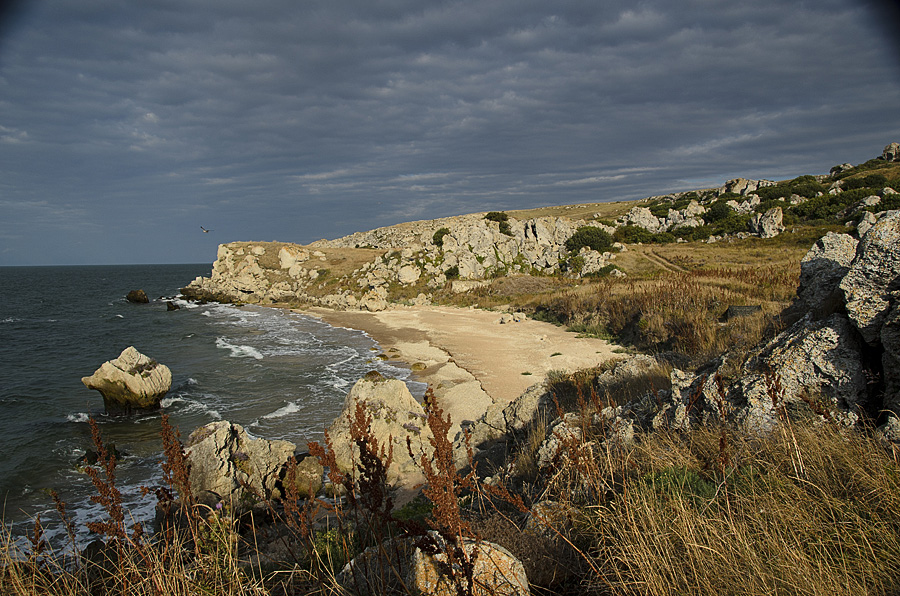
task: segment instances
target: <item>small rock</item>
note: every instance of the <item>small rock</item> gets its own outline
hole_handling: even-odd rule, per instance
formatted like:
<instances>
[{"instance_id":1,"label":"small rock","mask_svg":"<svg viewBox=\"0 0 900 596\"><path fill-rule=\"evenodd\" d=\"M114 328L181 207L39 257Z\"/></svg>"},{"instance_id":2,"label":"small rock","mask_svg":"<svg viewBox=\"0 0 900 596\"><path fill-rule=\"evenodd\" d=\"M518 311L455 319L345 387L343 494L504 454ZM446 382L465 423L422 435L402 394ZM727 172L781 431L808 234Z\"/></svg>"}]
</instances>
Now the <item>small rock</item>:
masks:
<instances>
[{"instance_id":1,"label":"small rock","mask_svg":"<svg viewBox=\"0 0 900 596\"><path fill-rule=\"evenodd\" d=\"M143 289L129 291L126 297L126 301L133 303L140 303L145 304L150 302L149 298Z\"/></svg>"}]
</instances>

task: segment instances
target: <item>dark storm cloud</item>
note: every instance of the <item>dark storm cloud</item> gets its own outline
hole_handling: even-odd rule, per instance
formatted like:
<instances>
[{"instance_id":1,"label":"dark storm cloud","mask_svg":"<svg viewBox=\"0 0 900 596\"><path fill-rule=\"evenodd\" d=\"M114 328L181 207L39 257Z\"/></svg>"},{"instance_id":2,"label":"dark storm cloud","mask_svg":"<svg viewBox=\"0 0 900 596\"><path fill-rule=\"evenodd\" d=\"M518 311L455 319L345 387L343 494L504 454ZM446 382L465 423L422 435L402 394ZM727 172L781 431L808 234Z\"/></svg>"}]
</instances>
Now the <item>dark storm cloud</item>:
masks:
<instances>
[{"instance_id":1,"label":"dark storm cloud","mask_svg":"<svg viewBox=\"0 0 900 596\"><path fill-rule=\"evenodd\" d=\"M49 0L26 3L0 45L0 262L211 261L215 243L241 239L308 241L397 222L473 211L631 198L723 182L734 176L777 178L824 171L839 161L863 161L900 136L896 52L872 4L845 0L810 2L689 0L685 2L489 1L246 2L217 0L124 2ZM217 230L217 237L195 233L201 224Z\"/></svg>"}]
</instances>

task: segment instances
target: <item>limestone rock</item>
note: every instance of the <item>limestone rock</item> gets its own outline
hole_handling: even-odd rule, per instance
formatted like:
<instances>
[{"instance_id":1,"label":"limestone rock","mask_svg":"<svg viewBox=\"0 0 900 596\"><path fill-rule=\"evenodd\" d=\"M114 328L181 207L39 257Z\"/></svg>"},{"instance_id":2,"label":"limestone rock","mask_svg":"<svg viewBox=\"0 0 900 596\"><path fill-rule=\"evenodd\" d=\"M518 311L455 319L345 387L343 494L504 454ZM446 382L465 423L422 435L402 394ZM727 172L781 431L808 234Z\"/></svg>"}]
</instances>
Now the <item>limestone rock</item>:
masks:
<instances>
[{"instance_id":1,"label":"limestone rock","mask_svg":"<svg viewBox=\"0 0 900 596\"><path fill-rule=\"evenodd\" d=\"M387 472L388 483L397 483L401 478L405 481L421 475L417 463L410 457L407 447L407 437L411 441L413 453L418 455L423 452L430 453L431 448L429 440L432 435L426 423L425 411L412 395L404 382L392 379L364 379L358 381L347 395L342 412L334 421L329 429L329 433L337 462L342 471L356 474L355 464L358 460L358 449L350 438L350 417L355 416L357 404L361 405L366 415L371 416L371 423L368 428L379 444L387 449L393 447L393 461Z\"/></svg>"},{"instance_id":2,"label":"limestone rock","mask_svg":"<svg viewBox=\"0 0 900 596\"><path fill-rule=\"evenodd\" d=\"M416 283L419 279L421 275L421 271L416 265L405 265L399 269L397 276L399 282L404 285L410 285Z\"/></svg>"},{"instance_id":3,"label":"limestone rock","mask_svg":"<svg viewBox=\"0 0 900 596\"><path fill-rule=\"evenodd\" d=\"M798 296L807 309L812 309L818 317L829 315L843 307L843 296L838 287L850 268L851 263L855 257L858 241L849 235L830 232L817 241L801 261L801 269Z\"/></svg>"},{"instance_id":4,"label":"limestone rock","mask_svg":"<svg viewBox=\"0 0 900 596\"><path fill-rule=\"evenodd\" d=\"M874 213L868 211L864 211L857 225L857 234L860 238L864 236L878 220Z\"/></svg>"},{"instance_id":5,"label":"limestone rock","mask_svg":"<svg viewBox=\"0 0 900 596\"><path fill-rule=\"evenodd\" d=\"M474 558L474 568L473 573L474 583L473 596L526 596L531 593L523 564L503 547L489 542L465 541L463 548L470 559ZM453 583L444 573L441 568L447 564L447 557L438 546L438 554L429 554L418 548L414 551L406 582L412 593L424 596L454 596L458 593ZM443 539L436 537L439 542Z\"/></svg>"},{"instance_id":6,"label":"limestone rock","mask_svg":"<svg viewBox=\"0 0 900 596\"><path fill-rule=\"evenodd\" d=\"M338 582L347 592L359 596L380 596L384 594L402 593L420 596L454 596L458 593L454 584L443 572L447 560L446 551L453 548L434 531L429 536L436 554L425 553L411 538L394 539L377 546L366 549L346 565L338 576ZM473 578L474 582L473 596L518 596L531 594L523 564L503 547L490 542L465 539L461 545L467 556L474 558Z\"/></svg>"},{"instance_id":7,"label":"limestone rock","mask_svg":"<svg viewBox=\"0 0 900 596\"><path fill-rule=\"evenodd\" d=\"M360 310L367 310L371 312L377 312L382 311L388 308L387 295L387 290L382 287L377 287L364 294L359 303Z\"/></svg>"},{"instance_id":8,"label":"limestone rock","mask_svg":"<svg viewBox=\"0 0 900 596\"><path fill-rule=\"evenodd\" d=\"M830 174L839 174L850 170L854 168L853 164L848 163L844 163L832 167L830 170Z\"/></svg>"},{"instance_id":9,"label":"limestone rock","mask_svg":"<svg viewBox=\"0 0 900 596\"><path fill-rule=\"evenodd\" d=\"M162 398L171 389L172 377L170 369L142 354L132 346L127 348L115 359L104 363L91 376L82 378L83 384L90 389L95 389L102 394L107 412L111 414L119 414L137 411L158 409Z\"/></svg>"},{"instance_id":10,"label":"limestone rock","mask_svg":"<svg viewBox=\"0 0 900 596\"><path fill-rule=\"evenodd\" d=\"M721 195L729 192L739 194L743 196L751 193L761 188L774 185L774 182L767 180L751 180L743 178L738 178L727 181L718 191L718 194Z\"/></svg>"},{"instance_id":11,"label":"limestone rock","mask_svg":"<svg viewBox=\"0 0 900 596\"><path fill-rule=\"evenodd\" d=\"M809 411L802 398L803 394L822 398L827 406L837 412L844 412L842 422L852 424L857 420L856 410L867 407L867 378L864 370L862 350L853 327L843 314L835 314L818 322L807 316L777 336L747 363L740 383L747 408L743 417L749 430L763 430L773 427L775 420L772 401L768 393L765 376L761 371L770 370L777 375L784 390L784 401L787 408Z\"/></svg>"},{"instance_id":12,"label":"limestone rock","mask_svg":"<svg viewBox=\"0 0 900 596\"><path fill-rule=\"evenodd\" d=\"M556 419L550 426L545 439L539 447L537 453L537 463L539 468L544 469L552 466L565 456L568 447L572 445L580 445L582 437L581 421L578 415L574 413L568 413L561 419Z\"/></svg>"},{"instance_id":13,"label":"limestone rock","mask_svg":"<svg viewBox=\"0 0 900 596\"><path fill-rule=\"evenodd\" d=\"M625 218L626 224L637 226L652 232L659 232L662 226L660 219L653 215L648 207L634 207L626 214Z\"/></svg>"},{"instance_id":14,"label":"limestone rock","mask_svg":"<svg viewBox=\"0 0 900 596\"><path fill-rule=\"evenodd\" d=\"M873 345L880 343L880 330L894 300L891 293L900 289L900 211L890 211L877 221L861 240L857 248L856 257L847 274L840 283L840 288L844 295L848 315L867 343Z\"/></svg>"},{"instance_id":15,"label":"limestone rock","mask_svg":"<svg viewBox=\"0 0 900 596\"><path fill-rule=\"evenodd\" d=\"M883 159L890 162L895 161L900 161L900 143L892 142L885 147L882 154Z\"/></svg>"},{"instance_id":16,"label":"limestone rock","mask_svg":"<svg viewBox=\"0 0 900 596\"><path fill-rule=\"evenodd\" d=\"M772 238L784 231L783 220L783 213L781 207L775 207L770 209L764 214L755 214L752 218L750 223L752 231L763 238Z\"/></svg>"},{"instance_id":17,"label":"limestone rock","mask_svg":"<svg viewBox=\"0 0 900 596\"><path fill-rule=\"evenodd\" d=\"M203 502L224 501L239 511L245 510L259 499L278 498L282 496L277 490L277 483L283 475L283 469L289 458L294 457L295 445L285 440L271 441L251 438L241 426L227 421L217 421L199 428L192 432L188 440L186 452L190 470L190 483L193 494Z\"/></svg>"}]
</instances>

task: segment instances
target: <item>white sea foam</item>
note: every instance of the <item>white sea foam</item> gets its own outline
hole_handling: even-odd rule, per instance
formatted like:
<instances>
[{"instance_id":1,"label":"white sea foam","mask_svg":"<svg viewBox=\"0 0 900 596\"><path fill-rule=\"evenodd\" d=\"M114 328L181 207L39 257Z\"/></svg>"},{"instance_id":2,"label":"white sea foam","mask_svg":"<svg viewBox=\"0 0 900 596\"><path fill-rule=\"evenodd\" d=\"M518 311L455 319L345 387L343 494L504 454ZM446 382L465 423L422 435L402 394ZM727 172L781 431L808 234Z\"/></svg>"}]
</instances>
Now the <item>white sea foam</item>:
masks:
<instances>
[{"instance_id":1,"label":"white sea foam","mask_svg":"<svg viewBox=\"0 0 900 596\"><path fill-rule=\"evenodd\" d=\"M67 415L67 420L71 422L82 423L89 421L89 414L81 412L77 413L71 413Z\"/></svg>"},{"instance_id":2,"label":"white sea foam","mask_svg":"<svg viewBox=\"0 0 900 596\"><path fill-rule=\"evenodd\" d=\"M14 317L8 317L1 320L0 319L0 323L12 323L21 321L22 319Z\"/></svg>"},{"instance_id":3,"label":"white sea foam","mask_svg":"<svg viewBox=\"0 0 900 596\"><path fill-rule=\"evenodd\" d=\"M291 402L271 413L262 416L261 419L269 419L280 418L300 411L299 406L295 402Z\"/></svg>"},{"instance_id":4,"label":"white sea foam","mask_svg":"<svg viewBox=\"0 0 900 596\"><path fill-rule=\"evenodd\" d=\"M223 337L218 337L216 340L216 345L217 347L230 350L232 357L251 357L259 360L263 359L262 353L254 347L246 345L235 345L230 343Z\"/></svg>"},{"instance_id":5,"label":"white sea foam","mask_svg":"<svg viewBox=\"0 0 900 596\"><path fill-rule=\"evenodd\" d=\"M194 413L198 412L210 417L215 420L221 420L222 417L218 410L213 409L201 401L187 397L181 394L177 394L173 396L164 398L160 404L163 409L177 407L180 412L184 414ZM210 394L202 394L200 398L211 401L216 397Z\"/></svg>"}]
</instances>

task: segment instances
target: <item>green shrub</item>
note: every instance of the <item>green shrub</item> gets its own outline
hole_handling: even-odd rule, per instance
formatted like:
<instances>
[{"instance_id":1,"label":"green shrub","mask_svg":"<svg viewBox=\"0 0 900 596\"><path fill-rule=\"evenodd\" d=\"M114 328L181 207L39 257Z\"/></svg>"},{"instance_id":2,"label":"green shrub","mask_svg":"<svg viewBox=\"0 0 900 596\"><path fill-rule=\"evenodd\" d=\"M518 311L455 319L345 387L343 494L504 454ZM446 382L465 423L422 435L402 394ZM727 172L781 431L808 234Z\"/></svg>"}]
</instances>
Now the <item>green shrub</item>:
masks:
<instances>
[{"instance_id":1,"label":"green shrub","mask_svg":"<svg viewBox=\"0 0 900 596\"><path fill-rule=\"evenodd\" d=\"M900 209L900 194L891 194L884 196L878 205L866 208L867 211L877 212L891 210L896 210Z\"/></svg>"},{"instance_id":2,"label":"green shrub","mask_svg":"<svg viewBox=\"0 0 900 596\"><path fill-rule=\"evenodd\" d=\"M447 279L459 279L459 267L455 265L445 270L444 273Z\"/></svg>"},{"instance_id":3,"label":"green shrub","mask_svg":"<svg viewBox=\"0 0 900 596\"><path fill-rule=\"evenodd\" d=\"M877 193L876 189L866 188L859 188L831 195L827 194L814 198L790 208L790 212L803 220L827 220L835 217L838 213L865 198Z\"/></svg>"},{"instance_id":4,"label":"green shrub","mask_svg":"<svg viewBox=\"0 0 900 596\"><path fill-rule=\"evenodd\" d=\"M702 225L704 226L692 227L685 227L677 229L673 232L677 237L687 241L698 241L707 239L712 233L712 228L708 225Z\"/></svg>"},{"instance_id":5,"label":"green shrub","mask_svg":"<svg viewBox=\"0 0 900 596\"><path fill-rule=\"evenodd\" d=\"M509 217L507 213L491 211L485 215L485 220L496 222L499 224L499 231L503 234L509 236L513 236L508 220Z\"/></svg>"},{"instance_id":6,"label":"green shrub","mask_svg":"<svg viewBox=\"0 0 900 596\"><path fill-rule=\"evenodd\" d=\"M622 271L622 269L616 265L612 264L608 264L597 271L593 273L587 275L587 277L598 278L602 278L609 277L613 271Z\"/></svg>"},{"instance_id":7,"label":"green shrub","mask_svg":"<svg viewBox=\"0 0 900 596\"><path fill-rule=\"evenodd\" d=\"M712 234L719 235L732 234L749 230L749 224L751 217L749 214L741 215L733 213L723 219L710 226Z\"/></svg>"},{"instance_id":8,"label":"green shrub","mask_svg":"<svg viewBox=\"0 0 900 596\"><path fill-rule=\"evenodd\" d=\"M754 192L762 201L775 200L781 198L786 199L795 194L803 197L810 198L815 197L820 191L824 193L827 189L812 176L808 175L804 175L789 181L780 183L773 186L765 187Z\"/></svg>"},{"instance_id":9,"label":"green shrub","mask_svg":"<svg viewBox=\"0 0 900 596\"><path fill-rule=\"evenodd\" d=\"M734 212L731 206L727 205L726 201L719 200L712 204L706 211L703 216L703 218L707 223L716 222L724 219L734 213Z\"/></svg>"},{"instance_id":10,"label":"green shrub","mask_svg":"<svg viewBox=\"0 0 900 596\"><path fill-rule=\"evenodd\" d=\"M863 177L849 179L845 180L842 186L842 190L846 191L864 188L881 189L888 185L888 179L882 174L870 174Z\"/></svg>"},{"instance_id":11,"label":"green shrub","mask_svg":"<svg viewBox=\"0 0 900 596\"><path fill-rule=\"evenodd\" d=\"M434 244L438 247L443 247L443 240L446 235L450 234L450 230L446 227L442 227L435 232L433 236L433 240Z\"/></svg>"},{"instance_id":12,"label":"green shrub","mask_svg":"<svg viewBox=\"0 0 900 596\"><path fill-rule=\"evenodd\" d=\"M672 204L667 201L663 202L654 202L648 205L650 212L656 217L661 217L665 218L668 214L669 210L672 208Z\"/></svg>"},{"instance_id":13,"label":"green shrub","mask_svg":"<svg viewBox=\"0 0 900 596\"><path fill-rule=\"evenodd\" d=\"M571 252L577 252L583 247L587 247L598 252L602 252L610 248L613 242L612 236L600 228L592 226L583 226L578 228L574 234L565 242L566 249Z\"/></svg>"},{"instance_id":14,"label":"green shrub","mask_svg":"<svg viewBox=\"0 0 900 596\"><path fill-rule=\"evenodd\" d=\"M653 234L644 228L632 225L626 225L618 228L613 235L613 240L619 242L632 244L641 243L651 243L653 238Z\"/></svg>"}]
</instances>

